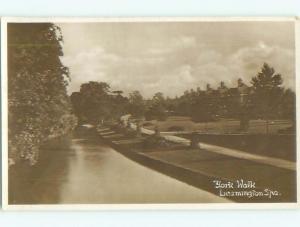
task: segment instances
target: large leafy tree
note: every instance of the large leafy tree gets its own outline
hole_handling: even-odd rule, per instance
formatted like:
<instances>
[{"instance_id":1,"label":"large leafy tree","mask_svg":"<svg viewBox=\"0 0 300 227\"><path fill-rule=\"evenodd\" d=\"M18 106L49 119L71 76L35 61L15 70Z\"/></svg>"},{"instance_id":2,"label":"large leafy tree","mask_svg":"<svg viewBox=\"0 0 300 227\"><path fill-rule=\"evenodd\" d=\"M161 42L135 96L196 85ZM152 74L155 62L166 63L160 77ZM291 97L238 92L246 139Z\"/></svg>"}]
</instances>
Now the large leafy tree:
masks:
<instances>
[{"instance_id":1,"label":"large leafy tree","mask_svg":"<svg viewBox=\"0 0 300 227\"><path fill-rule=\"evenodd\" d=\"M119 90L115 90L111 92L110 100L111 98L112 108L111 115L113 119L118 119L123 115L127 114L128 112L129 99L128 98L123 96L123 91Z\"/></svg>"},{"instance_id":2,"label":"large leafy tree","mask_svg":"<svg viewBox=\"0 0 300 227\"><path fill-rule=\"evenodd\" d=\"M282 118L287 119L292 121L292 126L294 130L296 127L296 96L295 92L290 89L286 89L281 99L280 110L281 110L280 113Z\"/></svg>"},{"instance_id":3,"label":"large leafy tree","mask_svg":"<svg viewBox=\"0 0 300 227\"><path fill-rule=\"evenodd\" d=\"M253 100L254 107L256 112L256 115L263 118L267 120L267 124L269 119L278 116L279 108L280 101L283 94L283 89L281 86L283 81L281 75L276 73L275 72L274 68L270 67L267 63L264 63L262 68L260 72L256 76L252 78L251 83L254 89ZM268 130L268 124L267 125L267 132Z\"/></svg>"},{"instance_id":4,"label":"large leafy tree","mask_svg":"<svg viewBox=\"0 0 300 227\"><path fill-rule=\"evenodd\" d=\"M159 92L155 93L151 101L150 100L150 105L146 114L147 118L147 119L166 120L167 116L166 110L167 102L165 98L164 97L163 93Z\"/></svg>"},{"instance_id":5,"label":"large leafy tree","mask_svg":"<svg viewBox=\"0 0 300 227\"><path fill-rule=\"evenodd\" d=\"M79 92L75 92L71 94L71 99L75 113L79 118L82 123L86 123L97 124L111 117L112 105L111 98L109 92L110 86L104 82L100 82L90 81L90 82L82 84Z\"/></svg>"},{"instance_id":6,"label":"large leafy tree","mask_svg":"<svg viewBox=\"0 0 300 227\"><path fill-rule=\"evenodd\" d=\"M70 105L68 96L66 91L69 75L68 68L63 65L60 58L63 54L62 47L63 38L59 27L50 23L10 23L8 26L8 96L9 130L9 157L15 161L26 160L31 164L37 163L39 146L51 136L57 136L69 130L76 121L70 114Z\"/></svg>"},{"instance_id":7,"label":"large leafy tree","mask_svg":"<svg viewBox=\"0 0 300 227\"><path fill-rule=\"evenodd\" d=\"M144 117L146 109L145 101L143 98L143 97L139 91L134 91L129 94L129 113L135 118L140 119Z\"/></svg>"}]
</instances>

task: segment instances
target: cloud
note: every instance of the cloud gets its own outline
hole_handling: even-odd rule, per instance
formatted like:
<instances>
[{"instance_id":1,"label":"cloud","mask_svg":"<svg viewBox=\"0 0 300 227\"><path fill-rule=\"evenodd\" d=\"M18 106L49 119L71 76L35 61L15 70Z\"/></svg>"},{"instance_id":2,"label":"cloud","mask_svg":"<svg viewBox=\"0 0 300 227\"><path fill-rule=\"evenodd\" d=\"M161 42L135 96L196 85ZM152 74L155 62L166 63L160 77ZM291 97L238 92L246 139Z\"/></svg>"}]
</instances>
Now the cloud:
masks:
<instances>
[{"instance_id":1,"label":"cloud","mask_svg":"<svg viewBox=\"0 0 300 227\"><path fill-rule=\"evenodd\" d=\"M294 89L295 71L295 54L293 50L276 46L270 46L261 41L252 47L245 47L240 49L229 57L228 62L227 60L230 69L235 75L240 77L247 81L256 75L260 70L264 62L269 64L270 66L274 67L276 73L280 73L283 78L283 85L290 88Z\"/></svg>"},{"instance_id":2,"label":"cloud","mask_svg":"<svg viewBox=\"0 0 300 227\"><path fill-rule=\"evenodd\" d=\"M113 89L120 89L128 93L134 90L139 90L145 97L149 98L155 93L159 91L163 92L167 96L173 97L176 95L180 96L185 90L195 89L197 87L204 89L208 82L213 87L217 87L220 81L224 81L228 86L236 86L236 82L238 78L242 78L248 84L253 76L255 76L265 62L274 67L277 73L281 73L283 77L285 86L292 88L294 87L295 65L294 61L295 55L293 50L275 45L269 45L262 41L250 46L244 46L228 54L222 53L219 49L215 49L202 42L200 43L194 36L178 36L171 39L167 42L157 44L142 50L135 55L122 55L116 52L111 52L99 45L89 49L62 58L63 63L70 68L72 81L68 92L79 90L80 85L85 82L92 81L103 81L109 83Z\"/></svg>"},{"instance_id":3,"label":"cloud","mask_svg":"<svg viewBox=\"0 0 300 227\"><path fill-rule=\"evenodd\" d=\"M169 55L175 53L179 51L184 50L198 46L197 45L197 41L195 37L191 36L180 36L176 37L173 37L168 40L168 42L160 43L156 45L153 47L147 49L145 54L156 56L159 55Z\"/></svg>"}]
</instances>

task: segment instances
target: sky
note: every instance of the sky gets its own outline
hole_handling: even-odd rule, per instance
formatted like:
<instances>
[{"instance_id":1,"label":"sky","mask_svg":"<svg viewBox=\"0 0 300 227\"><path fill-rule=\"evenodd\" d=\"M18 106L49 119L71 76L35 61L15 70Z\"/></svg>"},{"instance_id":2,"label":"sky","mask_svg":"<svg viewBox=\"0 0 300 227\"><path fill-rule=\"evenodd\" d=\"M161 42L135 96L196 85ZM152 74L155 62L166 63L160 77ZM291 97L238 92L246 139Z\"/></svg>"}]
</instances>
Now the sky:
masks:
<instances>
[{"instance_id":1,"label":"sky","mask_svg":"<svg viewBox=\"0 0 300 227\"><path fill-rule=\"evenodd\" d=\"M69 23L57 24L61 27L64 40L63 46L64 56L60 59L70 70L71 81L68 87L68 93L79 91L81 84L91 81L107 82L113 90L123 90L126 94L138 89L145 98L150 98L157 92L161 92L166 96L173 97L182 95L185 90L200 88L204 90L208 82L214 89L219 86L220 81L224 81L227 87L236 87L238 77L242 78L246 84L250 84L251 79L259 72L264 62L274 67L275 71L282 75L285 87L294 89L295 77L295 55L294 22L247 22L108 22L86 23Z\"/></svg>"}]
</instances>

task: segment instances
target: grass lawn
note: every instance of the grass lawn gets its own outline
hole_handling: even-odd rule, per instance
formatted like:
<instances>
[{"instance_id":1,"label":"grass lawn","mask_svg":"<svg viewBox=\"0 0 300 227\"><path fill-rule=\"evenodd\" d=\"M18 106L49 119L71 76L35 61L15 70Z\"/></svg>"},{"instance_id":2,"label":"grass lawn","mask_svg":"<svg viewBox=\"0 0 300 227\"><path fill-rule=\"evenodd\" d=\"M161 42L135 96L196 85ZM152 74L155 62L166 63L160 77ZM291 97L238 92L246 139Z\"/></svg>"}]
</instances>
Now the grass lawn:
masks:
<instances>
[{"instance_id":1,"label":"grass lawn","mask_svg":"<svg viewBox=\"0 0 300 227\"><path fill-rule=\"evenodd\" d=\"M216 179L218 177L233 181L242 179L256 182L256 190L262 190L267 188L280 191L281 196L273 199L280 201L296 201L296 172L253 162L213 153L198 149L199 150L189 150L185 149L183 150L155 151L151 153L149 151L146 155L155 159L167 162L177 166L211 176ZM257 199L253 198L249 199L245 198L245 202L263 202L262 198ZM217 192L212 186L209 191L217 194ZM268 199L265 201L269 202L273 200L272 199Z\"/></svg>"},{"instance_id":2,"label":"grass lawn","mask_svg":"<svg viewBox=\"0 0 300 227\"><path fill-rule=\"evenodd\" d=\"M149 121L145 121L143 127L153 130L157 126L161 132L171 131L175 131L169 129L174 126L181 127L183 131L187 131L188 132L193 131L197 131L205 133L237 133L239 130L239 124L240 124L239 120L233 119L224 119L214 122L197 123L192 121L189 117L175 116L168 117L166 121L159 121L155 120ZM258 134L262 133L266 133L266 120L251 120L249 127L249 133ZM277 133L279 129L284 129L293 125L291 122L286 120L273 120L269 122L269 133ZM176 131L181 131L180 129Z\"/></svg>"}]
</instances>

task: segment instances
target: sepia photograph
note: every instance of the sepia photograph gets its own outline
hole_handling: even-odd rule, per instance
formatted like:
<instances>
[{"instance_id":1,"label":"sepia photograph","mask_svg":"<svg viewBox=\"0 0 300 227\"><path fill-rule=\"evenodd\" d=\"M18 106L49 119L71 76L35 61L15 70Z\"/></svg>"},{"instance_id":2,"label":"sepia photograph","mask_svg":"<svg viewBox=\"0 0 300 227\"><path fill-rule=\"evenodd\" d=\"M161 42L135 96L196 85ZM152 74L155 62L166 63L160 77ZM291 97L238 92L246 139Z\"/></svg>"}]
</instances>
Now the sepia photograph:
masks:
<instances>
[{"instance_id":1,"label":"sepia photograph","mask_svg":"<svg viewBox=\"0 0 300 227\"><path fill-rule=\"evenodd\" d=\"M2 199L4 208L60 207L88 209L90 205L96 208L105 208L115 204L122 208L132 205L143 208L152 206L206 208L210 203L222 207L233 207L238 204L262 206L266 204L298 205L296 129L296 18L231 18L222 18L55 18L3 18L1 22L1 36L2 72L1 81L2 103Z\"/></svg>"}]
</instances>

